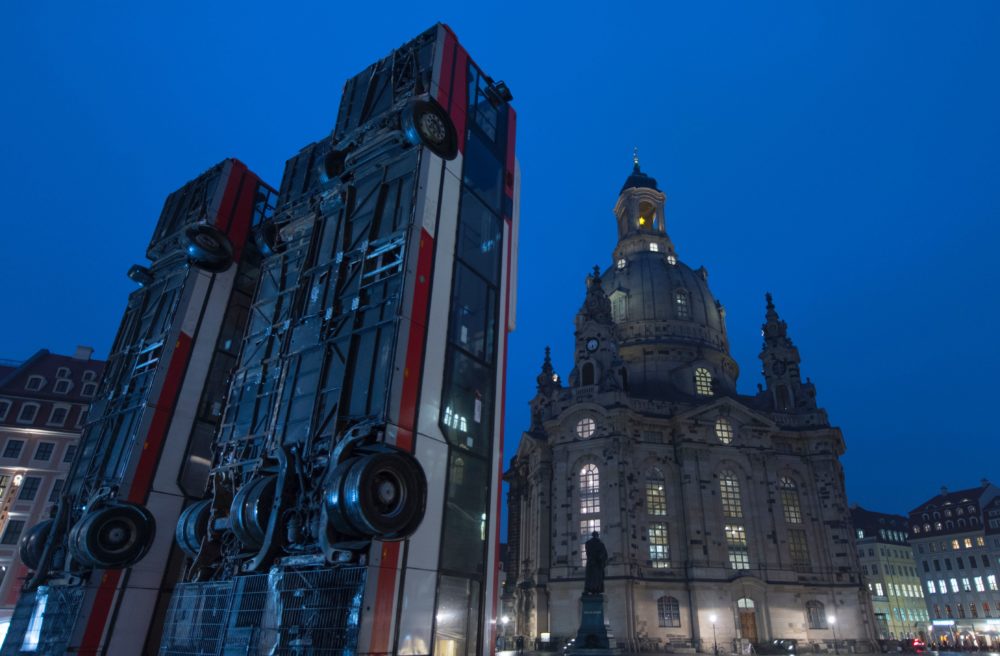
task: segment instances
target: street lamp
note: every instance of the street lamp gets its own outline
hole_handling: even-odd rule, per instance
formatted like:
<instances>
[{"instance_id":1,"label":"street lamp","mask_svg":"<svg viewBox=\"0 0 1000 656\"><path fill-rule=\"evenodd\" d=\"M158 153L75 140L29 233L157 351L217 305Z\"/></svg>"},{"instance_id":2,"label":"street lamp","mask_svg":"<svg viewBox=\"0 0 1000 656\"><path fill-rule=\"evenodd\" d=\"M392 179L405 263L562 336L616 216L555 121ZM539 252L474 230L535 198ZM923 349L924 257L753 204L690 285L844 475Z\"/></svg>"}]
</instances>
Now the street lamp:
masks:
<instances>
[{"instance_id":1,"label":"street lamp","mask_svg":"<svg viewBox=\"0 0 1000 656\"><path fill-rule=\"evenodd\" d=\"M834 642L835 654L839 654L839 650L837 642L836 629L836 618L833 616L828 616L827 620L831 627L833 632L833 638Z\"/></svg>"},{"instance_id":2,"label":"street lamp","mask_svg":"<svg viewBox=\"0 0 1000 656\"><path fill-rule=\"evenodd\" d=\"M709 618L712 625L713 633L713 650L714 656L718 656L718 649L716 631L716 627L717 617L715 614L711 614Z\"/></svg>"}]
</instances>

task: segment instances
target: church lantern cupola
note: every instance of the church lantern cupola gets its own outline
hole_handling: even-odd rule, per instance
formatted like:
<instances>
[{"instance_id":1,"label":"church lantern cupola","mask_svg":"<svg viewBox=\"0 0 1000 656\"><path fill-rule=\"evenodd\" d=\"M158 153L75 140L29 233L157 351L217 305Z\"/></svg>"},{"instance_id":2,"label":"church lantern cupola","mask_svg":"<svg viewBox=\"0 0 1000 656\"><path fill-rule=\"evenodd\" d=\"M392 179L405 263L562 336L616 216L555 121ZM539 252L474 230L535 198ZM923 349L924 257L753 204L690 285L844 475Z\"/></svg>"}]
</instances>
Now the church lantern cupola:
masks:
<instances>
[{"instance_id":1,"label":"church lantern cupola","mask_svg":"<svg viewBox=\"0 0 1000 656\"><path fill-rule=\"evenodd\" d=\"M615 258L626 258L632 253L639 251L649 251L662 253L666 257L676 258L676 252L665 228L665 210L666 194L659 190L656 180L641 171L637 152L633 157L633 169L622 188L614 210L617 220L619 242L615 252Z\"/></svg>"}]
</instances>

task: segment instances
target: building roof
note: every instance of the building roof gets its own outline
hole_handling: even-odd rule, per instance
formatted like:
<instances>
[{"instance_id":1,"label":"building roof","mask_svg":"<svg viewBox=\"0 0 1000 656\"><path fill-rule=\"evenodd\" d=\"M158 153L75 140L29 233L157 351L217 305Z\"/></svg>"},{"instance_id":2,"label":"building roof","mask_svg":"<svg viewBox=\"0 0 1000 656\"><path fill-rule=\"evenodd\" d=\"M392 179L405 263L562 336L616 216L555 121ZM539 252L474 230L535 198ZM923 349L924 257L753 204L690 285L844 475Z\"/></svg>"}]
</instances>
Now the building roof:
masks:
<instances>
[{"instance_id":1,"label":"building roof","mask_svg":"<svg viewBox=\"0 0 1000 656\"><path fill-rule=\"evenodd\" d=\"M623 193L626 189L633 188L648 188L660 191L657 186L657 181L641 171L637 160L636 159L631 173L623 185L621 190Z\"/></svg>"},{"instance_id":2,"label":"building roof","mask_svg":"<svg viewBox=\"0 0 1000 656\"><path fill-rule=\"evenodd\" d=\"M983 479L980 486L971 488L954 491L949 491L946 487L942 487L940 493L910 511L911 518L914 514L922 513L927 510L941 509L947 506L954 506L963 505L969 503L978 503L983 495L988 491L991 486L988 480Z\"/></svg>"},{"instance_id":3,"label":"building roof","mask_svg":"<svg viewBox=\"0 0 1000 656\"><path fill-rule=\"evenodd\" d=\"M855 504L850 510L852 524L855 530L864 532L857 534L859 538L873 537L878 541L893 543L905 543L909 532L909 523L908 518L902 515L883 513L866 509ZM889 532L894 531L895 535Z\"/></svg>"}]
</instances>

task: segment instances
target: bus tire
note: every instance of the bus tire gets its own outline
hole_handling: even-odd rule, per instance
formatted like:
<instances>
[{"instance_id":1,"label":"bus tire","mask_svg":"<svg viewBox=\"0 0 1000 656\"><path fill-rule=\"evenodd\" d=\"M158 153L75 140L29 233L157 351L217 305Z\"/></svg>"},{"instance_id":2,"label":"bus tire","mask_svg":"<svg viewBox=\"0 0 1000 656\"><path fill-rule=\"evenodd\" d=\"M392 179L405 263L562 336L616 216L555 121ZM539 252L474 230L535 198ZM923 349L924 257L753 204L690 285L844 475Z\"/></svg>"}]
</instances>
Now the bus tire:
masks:
<instances>
[{"instance_id":1,"label":"bus tire","mask_svg":"<svg viewBox=\"0 0 1000 656\"><path fill-rule=\"evenodd\" d=\"M146 555L155 537L155 520L152 514L141 505L127 502L116 502L87 513L70 531L69 546L72 557L83 565L101 569L119 569L133 565Z\"/></svg>"},{"instance_id":2,"label":"bus tire","mask_svg":"<svg viewBox=\"0 0 1000 656\"><path fill-rule=\"evenodd\" d=\"M410 454L400 451L372 453L353 459L342 483L343 501L342 507L350 524L362 535L384 540L403 539L414 532L424 516L427 494L426 477L420 464Z\"/></svg>"},{"instance_id":3,"label":"bus tire","mask_svg":"<svg viewBox=\"0 0 1000 656\"><path fill-rule=\"evenodd\" d=\"M423 145L437 155L446 160L453 160L458 154L458 137L454 124L445 110L428 96L411 99L401 114L401 124L406 140L413 145Z\"/></svg>"},{"instance_id":4,"label":"bus tire","mask_svg":"<svg viewBox=\"0 0 1000 656\"><path fill-rule=\"evenodd\" d=\"M184 509L178 520L175 532L175 539L180 548L191 558L196 557L200 550L202 541L207 533L211 507L211 500L201 500Z\"/></svg>"},{"instance_id":5,"label":"bus tire","mask_svg":"<svg viewBox=\"0 0 1000 656\"><path fill-rule=\"evenodd\" d=\"M234 249L228 237L215 227L205 223L201 223L189 227L184 231L187 242L186 251L188 262L193 266L212 273L219 273L228 269L233 262Z\"/></svg>"},{"instance_id":6,"label":"bus tire","mask_svg":"<svg viewBox=\"0 0 1000 656\"><path fill-rule=\"evenodd\" d=\"M258 550L263 546L270 515L273 507L276 484L276 476L266 476L251 481L243 485L234 497L230 511L232 531L247 550Z\"/></svg>"},{"instance_id":7,"label":"bus tire","mask_svg":"<svg viewBox=\"0 0 1000 656\"><path fill-rule=\"evenodd\" d=\"M19 541L19 553L21 561L32 571L36 571L40 563L44 548L54 524L54 520L50 519L41 522L32 527Z\"/></svg>"}]
</instances>

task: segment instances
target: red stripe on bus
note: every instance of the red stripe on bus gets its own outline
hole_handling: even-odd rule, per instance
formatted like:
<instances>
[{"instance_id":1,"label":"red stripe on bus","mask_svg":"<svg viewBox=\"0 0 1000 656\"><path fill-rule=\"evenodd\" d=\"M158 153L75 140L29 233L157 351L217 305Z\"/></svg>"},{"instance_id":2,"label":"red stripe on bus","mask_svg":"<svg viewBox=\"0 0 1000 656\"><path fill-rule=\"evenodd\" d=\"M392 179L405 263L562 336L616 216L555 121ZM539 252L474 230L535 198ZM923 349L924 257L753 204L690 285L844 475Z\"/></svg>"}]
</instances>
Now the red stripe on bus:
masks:
<instances>
[{"instance_id":1,"label":"red stripe on bus","mask_svg":"<svg viewBox=\"0 0 1000 656\"><path fill-rule=\"evenodd\" d=\"M451 87L452 91L450 97L449 114L454 122L458 139L458 151L464 153L467 109L468 105L468 88L467 81L469 56L460 44L456 44L455 61Z\"/></svg>"},{"instance_id":2,"label":"red stripe on bus","mask_svg":"<svg viewBox=\"0 0 1000 656\"><path fill-rule=\"evenodd\" d=\"M429 303L434 247L434 240L426 230L422 228L420 236L409 333L403 374L404 378L399 411L399 424L402 429L397 437L397 447L409 451L413 444L412 435L415 430L416 414L419 397L419 381L422 365L426 332L427 311Z\"/></svg>"},{"instance_id":3,"label":"red stripe on bus","mask_svg":"<svg viewBox=\"0 0 1000 656\"><path fill-rule=\"evenodd\" d=\"M246 170L245 165L234 159L228 159L228 175L221 200L220 201L214 223L215 227L224 233L228 232L229 226L229 219L231 216L230 208L234 205L236 199L241 172Z\"/></svg>"},{"instance_id":4,"label":"red stripe on bus","mask_svg":"<svg viewBox=\"0 0 1000 656\"><path fill-rule=\"evenodd\" d=\"M234 254L234 262L240 262L241 256L247 241L251 226L253 216L254 204L259 183L259 177L247 171L243 177L244 181L237 204L234 210L234 216L230 224L228 235L233 246Z\"/></svg>"},{"instance_id":5,"label":"red stripe on bus","mask_svg":"<svg viewBox=\"0 0 1000 656\"><path fill-rule=\"evenodd\" d=\"M438 81L438 92L437 99L440 105L447 110L450 105L450 96L453 71L455 46L457 45L457 40L453 32L446 28L447 31L441 45L442 49L442 54L441 67Z\"/></svg>"},{"instance_id":6,"label":"red stripe on bus","mask_svg":"<svg viewBox=\"0 0 1000 656\"><path fill-rule=\"evenodd\" d=\"M78 650L79 653L97 653L116 591L121 574L121 570L109 570L104 572L93 603L85 632Z\"/></svg>"},{"instance_id":7,"label":"red stripe on bus","mask_svg":"<svg viewBox=\"0 0 1000 656\"><path fill-rule=\"evenodd\" d=\"M193 339L182 331L179 336L171 358L160 394L156 401L154 413L133 478L127 500L137 503L145 503L148 495L172 417L175 405L193 347Z\"/></svg>"},{"instance_id":8,"label":"red stripe on bus","mask_svg":"<svg viewBox=\"0 0 1000 656\"><path fill-rule=\"evenodd\" d=\"M499 584L500 556L500 532L502 493L502 479L504 463L504 442L505 420L504 412L506 399L507 365L509 338L509 324L511 289L511 261L513 250L513 246L508 238L507 242L506 265L506 287L503 329L506 333L501 364L502 377L500 406L501 410L499 433L499 451L500 455L497 474L497 510L495 518L495 542L494 547L497 560L494 564L493 571L493 589L495 593ZM490 625L492 629L490 645L495 645L497 628L495 622ZM497 618L497 600L499 595L493 594L493 608L491 618ZM513 238L512 221L508 219L505 223L510 231L510 237Z\"/></svg>"},{"instance_id":9,"label":"red stripe on bus","mask_svg":"<svg viewBox=\"0 0 1000 656\"><path fill-rule=\"evenodd\" d=\"M395 598L395 588L400 547L400 542L387 542L382 544L382 550L380 568L378 579L374 612L374 619L372 623L372 639L369 651L376 654L390 654L389 646L391 623L395 616L394 606Z\"/></svg>"},{"instance_id":10,"label":"red stripe on bus","mask_svg":"<svg viewBox=\"0 0 1000 656\"><path fill-rule=\"evenodd\" d=\"M515 109L508 107L508 114L507 151L506 171L505 178L505 193L513 199L514 189L515 151L516 115Z\"/></svg>"}]
</instances>

